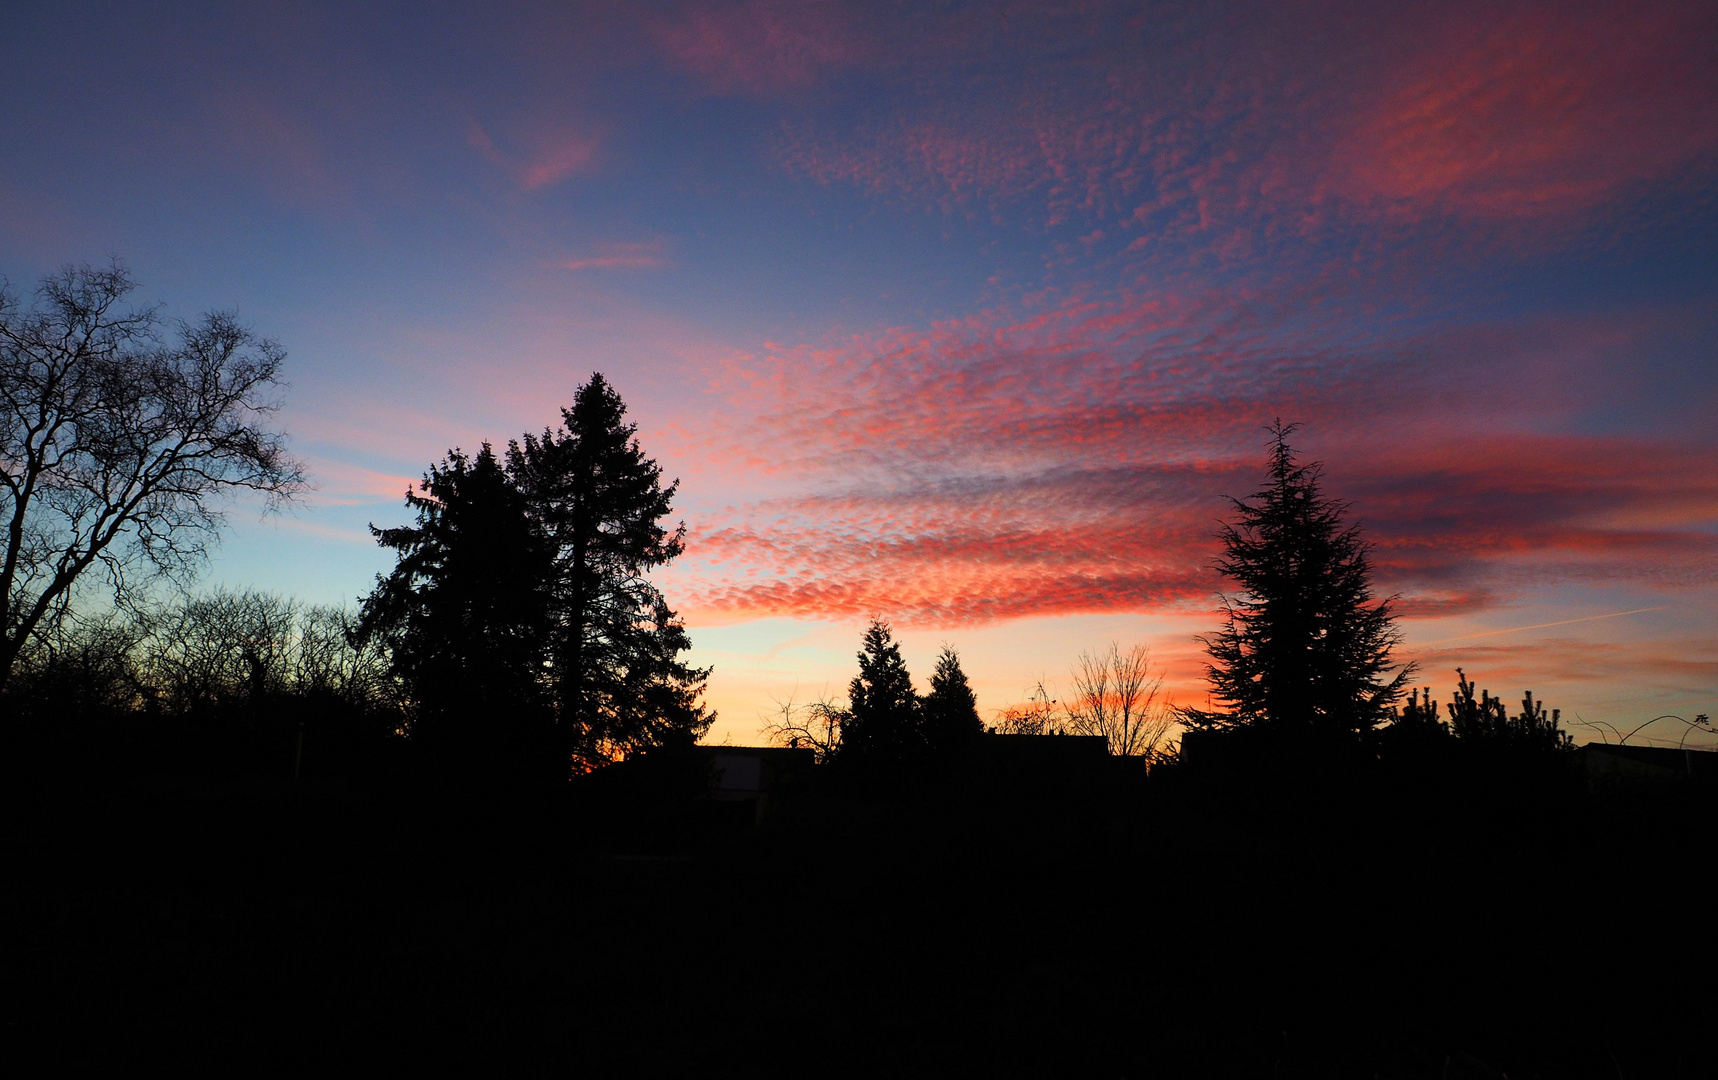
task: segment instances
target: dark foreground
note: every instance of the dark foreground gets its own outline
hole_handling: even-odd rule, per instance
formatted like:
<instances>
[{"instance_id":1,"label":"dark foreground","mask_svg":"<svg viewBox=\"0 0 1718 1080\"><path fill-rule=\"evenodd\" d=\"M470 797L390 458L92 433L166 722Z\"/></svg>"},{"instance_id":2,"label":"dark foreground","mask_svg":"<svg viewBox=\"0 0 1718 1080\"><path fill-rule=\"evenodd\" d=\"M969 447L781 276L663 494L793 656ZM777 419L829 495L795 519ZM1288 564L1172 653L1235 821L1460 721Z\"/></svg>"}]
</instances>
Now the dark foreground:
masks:
<instances>
[{"instance_id":1,"label":"dark foreground","mask_svg":"<svg viewBox=\"0 0 1718 1080\"><path fill-rule=\"evenodd\" d=\"M970 774L890 796L817 783L757 832L725 828L672 785L578 785L553 795L454 794L434 785L139 780L91 791L68 782L13 785L3 833L6 1057L63 1072L155 1062L187 1074L435 1067L495 1075L645 1075L1633 1077L1714 1075L1710 801L1699 792L1661 788L1593 794L1559 777L1356 772L1321 778L1296 765L1248 774Z\"/></svg>"}]
</instances>

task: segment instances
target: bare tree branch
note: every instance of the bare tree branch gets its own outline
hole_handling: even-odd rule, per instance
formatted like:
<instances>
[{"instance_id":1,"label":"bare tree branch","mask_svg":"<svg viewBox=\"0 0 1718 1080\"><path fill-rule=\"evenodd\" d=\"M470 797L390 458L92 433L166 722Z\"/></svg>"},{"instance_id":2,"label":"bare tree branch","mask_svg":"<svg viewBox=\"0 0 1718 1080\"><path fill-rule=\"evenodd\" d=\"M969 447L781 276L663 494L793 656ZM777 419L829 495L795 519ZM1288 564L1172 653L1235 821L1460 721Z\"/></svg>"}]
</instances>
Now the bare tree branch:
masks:
<instances>
[{"instance_id":1,"label":"bare tree branch","mask_svg":"<svg viewBox=\"0 0 1718 1080\"><path fill-rule=\"evenodd\" d=\"M764 723L764 733L771 742L785 746L804 746L813 750L817 761L821 763L838 755L841 747L843 731L850 716L849 709L827 696L802 704L790 697L784 702L778 702L778 719Z\"/></svg>"},{"instance_id":2,"label":"bare tree branch","mask_svg":"<svg viewBox=\"0 0 1718 1080\"><path fill-rule=\"evenodd\" d=\"M126 606L153 577L185 575L200 565L222 525L224 497L240 490L265 495L274 508L305 488L302 466L288 454L284 435L271 427L285 354L277 342L257 336L229 313L209 313L196 323L163 320L156 308L124 309L120 302L136 285L117 262L105 268L69 267L41 282L31 307L22 308L6 283L0 281L0 525L6 530L0 572L0 689L26 643L65 616L89 570L98 566L116 604Z\"/></svg>"},{"instance_id":3,"label":"bare tree branch","mask_svg":"<svg viewBox=\"0 0 1718 1080\"><path fill-rule=\"evenodd\" d=\"M1066 706L1070 728L1078 734L1104 736L1111 754L1118 756L1155 756L1174 721L1174 713L1163 693L1163 676L1152 674L1148 647L1136 644L1125 655L1113 641L1104 653L1082 652L1071 671L1074 688L1073 700Z\"/></svg>"}]
</instances>

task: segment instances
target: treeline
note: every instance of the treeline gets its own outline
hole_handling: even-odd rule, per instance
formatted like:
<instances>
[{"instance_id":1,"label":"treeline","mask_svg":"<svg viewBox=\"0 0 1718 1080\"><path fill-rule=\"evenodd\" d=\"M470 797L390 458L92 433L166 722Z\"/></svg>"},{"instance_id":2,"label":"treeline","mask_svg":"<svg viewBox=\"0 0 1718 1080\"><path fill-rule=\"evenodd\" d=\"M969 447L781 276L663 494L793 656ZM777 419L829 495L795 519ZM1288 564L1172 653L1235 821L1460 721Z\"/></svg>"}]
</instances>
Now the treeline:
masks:
<instances>
[{"instance_id":1,"label":"treeline","mask_svg":"<svg viewBox=\"0 0 1718 1080\"><path fill-rule=\"evenodd\" d=\"M1418 764L1445 759L1450 751L1518 761L1553 758L1574 747L1559 715L1527 692L1517 713L1458 671L1455 698L1440 704L1429 687L1409 687L1417 669L1392 656L1401 640L1393 609L1397 598L1373 595L1368 545L1356 524L1346 520L1349 507L1321 492L1321 464L1300 462L1289 440L1295 426L1273 425L1264 485L1249 498L1231 500L1236 517L1219 532L1225 550L1214 566L1233 588L1222 597L1224 624L1203 638L1212 703L1205 709L1173 706L1144 646L1082 652L1070 670L1071 693L1058 696L1041 677L1021 702L998 711L988 729L980 723L957 654L945 645L927 696L916 695L888 623L874 620L864 636L847 698L784 703L766 731L775 742L813 747L821 760L877 770L947 759L982 734L1101 737L1112 756L1140 756L1154 763L1185 759L1339 761L1382 760Z\"/></svg>"},{"instance_id":2,"label":"treeline","mask_svg":"<svg viewBox=\"0 0 1718 1080\"><path fill-rule=\"evenodd\" d=\"M352 616L246 593L164 605L161 598L200 567L222 525L223 501L240 493L288 502L305 488L302 466L286 452L286 435L273 427L284 349L219 311L195 323L164 319L158 307L126 304L137 283L118 265L70 267L44 278L27 301L0 280L0 523L0 723L54 720L69 727L93 717L208 718L292 699L305 715L393 716L392 729L447 771L509 783L529 777L555 782L647 748L693 742L711 723L700 697L707 671L685 664L686 629L647 575L681 553L685 527L665 525L677 487L640 448L622 400L599 373L579 388L558 426L470 454L453 447L406 498L416 522L372 531L396 560Z\"/></svg>"},{"instance_id":3,"label":"treeline","mask_svg":"<svg viewBox=\"0 0 1718 1080\"><path fill-rule=\"evenodd\" d=\"M396 561L355 610L320 607L257 592L224 592L173 601L127 583L120 561L106 615L91 615L93 592L37 595L41 618L12 621L0 706L14 735L50 724L71 732L105 724L155 725L178 757L226 758L229 768L282 772L278 752L241 750L238 743L274 743L282 726L294 731L293 774L301 771L303 726L340 727L340 738L409 742L416 767L451 778L500 784L553 783L648 748L692 744L713 719L700 700L707 670L690 667L680 655L691 646L684 626L646 575L682 552L684 529L663 526L676 487L640 449L620 396L596 374L562 413L563 426L469 454L453 448L406 497L416 523L372 531ZM13 577L11 615L29 608L31 578ZM180 736L195 727L210 749L189 755Z\"/></svg>"},{"instance_id":4,"label":"treeline","mask_svg":"<svg viewBox=\"0 0 1718 1080\"><path fill-rule=\"evenodd\" d=\"M1418 759L1452 746L1529 758L1555 757L1574 745L1560 727L1560 715L1526 693L1520 712L1512 717L1504 703L1472 685L1459 667L1456 697L1440 708L1429 687L1409 689L1417 667L1397 662L1393 653L1403 640L1393 612L1397 596L1374 596L1368 545L1358 525L1347 519L1349 506L1321 491L1321 464L1300 462L1288 439L1296 425L1274 424L1264 485L1248 499L1231 499L1235 519L1222 527L1223 553L1214 566L1234 589L1222 597L1224 623L1215 633L1200 637L1209 657L1205 670L1215 707L1179 709L1184 750L1230 757L1292 754L1301 759Z\"/></svg>"},{"instance_id":5,"label":"treeline","mask_svg":"<svg viewBox=\"0 0 1718 1080\"><path fill-rule=\"evenodd\" d=\"M1072 670L1074 693L1066 702L1050 698L1041 679L1029 703L1002 709L988 727L980 720L975 698L954 647L944 644L925 694L917 694L888 622L874 618L866 630L857 657L859 672L849 684L847 698L781 702L776 716L764 726L766 736L779 745L811 748L819 761L850 773L878 775L896 772L909 774L952 764L966 756L984 735L1085 735L1104 739L1109 754L1158 761L1173 755L1167 738L1176 716L1163 691L1163 677L1152 670L1148 649L1140 645L1124 652L1114 643L1106 651L1081 653Z\"/></svg>"},{"instance_id":6,"label":"treeline","mask_svg":"<svg viewBox=\"0 0 1718 1080\"><path fill-rule=\"evenodd\" d=\"M61 722L123 716L242 719L262 705L291 705L321 712L386 719L396 729L404 727L405 701L390 670L390 657L377 643L354 638L355 611L305 603L262 591L221 591L94 619L66 620L21 653L4 698L14 718Z\"/></svg>"},{"instance_id":7,"label":"treeline","mask_svg":"<svg viewBox=\"0 0 1718 1080\"><path fill-rule=\"evenodd\" d=\"M1405 748L1422 749L1453 744L1533 755L1554 754L1573 749L1573 738L1561 729L1561 709L1548 710L1543 702L1536 701L1531 690L1526 691L1515 714L1511 715L1505 702L1482 689L1475 697L1476 686L1457 668L1458 687L1452 700L1443 704L1444 717L1430 687L1412 689L1406 706L1393 710L1391 721L1382 732L1388 744Z\"/></svg>"},{"instance_id":8,"label":"treeline","mask_svg":"<svg viewBox=\"0 0 1718 1080\"><path fill-rule=\"evenodd\" d=\"M777 719L765 726L766 735L779 744L813 748L820 762L846 771L876 775L912 771L927 765L946 764L983 734L974 696L954 648L944 645L926 695L917 694L888 622L874 619L866 630L858 656L859 672L850 683L845 703L830 698L801 704L790 700L781 705Z\"/></svg>"},{"instance_id":9,"label":"treeline","mask_svg":"<svg viewBox=\"0 0 1718 1080\"><path fill-rule=\"evenodd\" d=\"M414 709L383 648L352 635L357 612L254 591L214 591L90 617L61 619L20 652L0 701L6 719L7 767L14 789L51 785L118 787L149 776L217 777L269 784L391 778L421 771L420 756L408 738Z\"/></svg>"},{"instance_id":10,"label":"treeline","mask_svg":"<svg viewBox=\"0 0 1718 1080\"><path fill-rule=\"evenodd\" d=\"M562 412L563 425L511 441L501 453L485 442L474 456L453 448L406 498L417 519L413 525L371 531L397 561L364 601L353 640L383 647L410 707L410 736L451 771L508 782L530 779L553 783L650 748L693 744L714 719L701 702L708 669L692 668L679 655L691 647L684 625L647 575L683 552L685 529L664 527L679 482L663 483L661 468L640 448L620 395L595 373Z\"/></svg>"}]
</instances>

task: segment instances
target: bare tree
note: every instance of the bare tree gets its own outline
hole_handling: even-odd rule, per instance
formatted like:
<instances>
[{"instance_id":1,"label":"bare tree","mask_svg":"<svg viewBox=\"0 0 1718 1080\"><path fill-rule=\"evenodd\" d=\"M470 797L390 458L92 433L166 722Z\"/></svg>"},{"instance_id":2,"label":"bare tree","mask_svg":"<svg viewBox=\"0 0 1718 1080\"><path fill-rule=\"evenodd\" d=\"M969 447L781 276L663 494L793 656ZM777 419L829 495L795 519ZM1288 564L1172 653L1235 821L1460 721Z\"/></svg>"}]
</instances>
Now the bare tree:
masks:
<instances>
[{"instance_id":1,"label":"bare tree","mask_svg":"<svg viewBox=\"0 0 1718 1080\"><path fill-rule=\"evenodd\" d=\"M230 592L224 590L190 599L166 611L153 614L151 631L140 654L141 677L147 692L167 711L182 713L236 701L259 699L292 690L295 645L302 606L295 601L256 591Z\"/></svg>"},{"instance_id":2,"label":"bare tree","mask_svg":"<svg viewBox=\"0 0 1718 1080\"><path fill-rule=\"evenodd\" d=\"M1051 692L1041 677L1029 691L1026 703L1006 707L998 712L993 730L1002 734L1017 735L1060 735L1068 732L1068 718L1057 699L1051 697Z\"/></svg>"},{"instance_id":3,"label":"bare tree","mask_svg":"<svg viewBox=\"0 0 1718 1080\"><path fill-rule=\"evenodd\" d=\"M284 352L275 341L259 338L229 313L209 313L195 324L162 318L157 308L122 308L135 284L121 265L68 268L43 280L30 307L22 308L6 283L0 281L0 521L5 529L4 560L0 565L0 690L25 645L67 614L87 571L97 566L116 603L125 606L151 577L182 575L200 564L223 523L221 497L239 491L259 492L275 506L304 488L303 468L286 452L284 435L269 427Z\"/></svg>"},{"instance_id":4,"label":"bare tree","mask_svg":"<svg viewBox=\"0 0 1718 1080\"><path fill-rule=\"evenodd\" d=\"M1164 677L1152 674L1148 647L1136 644L1124 655L1113 641L1106 652L1082 652L1070 672L1074 687L1073 699L1065 706L1070 726L1077 734L1105 736L1112 756L1154 756L1173 722L1174 713L1162 691Z\"/></svg>"},{"instance_id":5,"label":"bare tree","mask_svg":"<svg viewBox=\"0 0 1718 1080\"><path fill-rule=\"evenodd\" d=\"M805 703L797 703L791 696L784 702L778 702L778 719L766 722L763 729L765 736L778 745L811 748L814 752L819 764L839 755L844 730L851 714L848 709L827 696Z\"/></svg>"},{"instance_id":6,"label":"bare tree","mask_svg":"<svg viewBox=\"0 0 1718 1080\"><path fill-rule=\"evenodd\" d=\"M355 633L358 620L357 613L332 606L313 606L303 609L298 622L293 690L300 694L329 696L356 706L370 708L397 704L402 692L391 672L390 657L381 641L364 639Z\"/></svg>"},{"instance_id":7,"label":"bare tree","mask_svg":"<svg viewBox=\"0 0 1718 1080\"><path fill-rule=\"evenodd\" d=\"M186 599L171 608L138 614L148 628L136 650L141 692L166 712L183 714L218 706L289 696L335 700L360 709L386 707L397 697L385 650L375 641L355 640L350 634L356 614L333 607L307 606L295 600L257 591L221 591Z\"/></svg>"},{"instance_id":8,"label":"bare tree","mask_svg":"<svg viewBox=\"0 0 1718 1080\"><path fill-rule=\"evenodd\" d=\"M89 617L58 620L52 627L37 635L30 647L18 656L5 697L7 714L62 717L125 713L135 708L142 699L135 661L149 631L141 620L112 610Z\"/></svg>"}]
</instances>

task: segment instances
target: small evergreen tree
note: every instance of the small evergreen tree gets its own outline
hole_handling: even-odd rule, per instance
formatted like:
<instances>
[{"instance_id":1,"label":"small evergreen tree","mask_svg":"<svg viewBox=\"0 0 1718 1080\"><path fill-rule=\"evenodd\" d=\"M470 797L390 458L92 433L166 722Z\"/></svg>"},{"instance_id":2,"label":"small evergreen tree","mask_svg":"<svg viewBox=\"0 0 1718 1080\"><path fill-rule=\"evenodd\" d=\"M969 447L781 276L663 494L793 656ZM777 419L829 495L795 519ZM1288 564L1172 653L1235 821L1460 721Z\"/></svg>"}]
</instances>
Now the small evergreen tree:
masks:
<instances>
[{"instance_id":1,"label":"small evergreen tree","mask_svg":"<svg viewBox=\"0 0 1718 1080\"><path fill-rule=\"evenodd\" d=\"M981 735L984 729L976 709L976 698L960 665L958 655L952 647L945 645L939 655L936 668L930 680L930 691L922 702L922 726L925 741L932 753L945 758Z\"/></svg>"},{"instance_id":2,"label":"small evergreen tree","mask_svg":"<svg viewBox=\"0 0 1718 1080\"><path fill-rule=\"evenodd\" d=\"M925 744L921 728L921 706L888 622L873 619L865 633L858 657L860 672L849 685L849 718L842 736L841 760L870 770L881 771L898 768L917 757Z\"/></svg>"},{"instance_id":3,"label":"small evergreen tree","mask_svg":"<svg viewBox=\"0 0 1718 1080\"><path fill-rule=\"evenodd\" d=\"M1560 709L1547 713L1544 703L1535 700L1532 691L1525 691L1520 714L1511 718L1503 701L1482 690L1476 700L1474 684L1467 679L1462 669L1457 667L1458 687L1454 699L1447 704L1451 731L1457 742L1466 746L1535 752L1557 753L1574 748L1572 738L1560 729Z\"/></svg>"},{"instance_id":4,"label":"small evergreen tree","mask_svg":"<svg viewBox=\"0 0 1718 1080\"><path fill-rule=\"evenodd\" d=\"M1373 601L1367 547L1356 526L1342 524L1348 506L1320 493L1321 464L1299 464L1287 439L1298 425L1273 424L1267 484L1248 500L1231 500L1239 520L1220 531L1226 552L1215 568L1238 586L1238 593L1224 596L1225 626L1214 635L1199 638L1211 657L1207 672L1214 698L1227 707L1220 710L1182 709L1182 720L1192 729L1260 728L1340 739L1366 734L1389 717L1411 674L1411 665L1390 676L1392 648L1399 642L1389 599Z\"/></svg>"}]
</instances>

